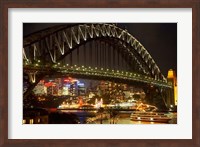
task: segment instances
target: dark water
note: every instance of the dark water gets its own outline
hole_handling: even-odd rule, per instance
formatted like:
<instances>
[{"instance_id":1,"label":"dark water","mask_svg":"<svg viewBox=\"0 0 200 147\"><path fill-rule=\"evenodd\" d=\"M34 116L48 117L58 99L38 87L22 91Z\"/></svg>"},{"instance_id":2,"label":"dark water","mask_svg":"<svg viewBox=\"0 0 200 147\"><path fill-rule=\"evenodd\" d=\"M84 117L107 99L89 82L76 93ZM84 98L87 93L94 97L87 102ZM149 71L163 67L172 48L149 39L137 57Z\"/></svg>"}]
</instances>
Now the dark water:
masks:
<instances>
[{"instance_id":1,"label":"dark water","mask_svg":"<svg viewBox=\"0 0 200 147\"><path fill-rule=\"evenodd\" d=\"M124 112L120 112L119 116L114 119L114 123L117 124L177 124L177 117L176 113L165 113L171 118L173 119L171 120L167 123L152 122L138 121L134 121L130 120L130 116L131 112L126 113ZM61 110L61 112L68 113L73 113L77 115L80 121L80 124L86 124L88 119L95 118L96 114L97 115L96 111L91 111L75 110ZM110 124L112 122L113 124L113 119L112 121L109 119L104 119L102 120L103 124ZM96 120L92 122L89 123L91 124L100 124L101 121L99 119L97 120Z\"/></svg>"}]
</instances>

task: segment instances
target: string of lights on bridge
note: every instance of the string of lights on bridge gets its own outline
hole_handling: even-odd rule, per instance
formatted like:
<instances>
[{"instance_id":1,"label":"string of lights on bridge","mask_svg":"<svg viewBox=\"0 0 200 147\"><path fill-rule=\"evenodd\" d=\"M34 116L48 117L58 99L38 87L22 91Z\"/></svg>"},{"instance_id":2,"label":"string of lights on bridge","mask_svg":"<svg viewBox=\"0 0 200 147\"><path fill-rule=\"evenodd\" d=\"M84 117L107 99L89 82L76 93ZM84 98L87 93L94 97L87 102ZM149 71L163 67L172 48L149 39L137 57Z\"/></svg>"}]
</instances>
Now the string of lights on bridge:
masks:
<instances>
[{"instance_id":1,"label":"string of lights on bridge","mask_svg":"<svg viewBox=\"0 0 200 147\"><path fill-rule=\"evenodd\" d=\"M107 67L107 69L100 67L93 67L89 66L87 67L83 65L81 66L65 64L61 64L60 62L54 64L52 67L47 65L42 64L40 60L37 60L33 63L32 64L29 60L25 60L24 63L25 67L23 68L31 73L35 72L36 70L35 75L38 71L41 72L45 72L53 70L55 73L63 75L70 74L74 74L90 76L113 77L112 78L122 79L132 81L136 81L144 83L149 83L153 85L165 87L170 88L172 88L172 84L167 82L168 81L163 81L159 79L155 79L144 75L132 72L126 72L117 70L109 69Z\"/></svg>"}]
</instances>

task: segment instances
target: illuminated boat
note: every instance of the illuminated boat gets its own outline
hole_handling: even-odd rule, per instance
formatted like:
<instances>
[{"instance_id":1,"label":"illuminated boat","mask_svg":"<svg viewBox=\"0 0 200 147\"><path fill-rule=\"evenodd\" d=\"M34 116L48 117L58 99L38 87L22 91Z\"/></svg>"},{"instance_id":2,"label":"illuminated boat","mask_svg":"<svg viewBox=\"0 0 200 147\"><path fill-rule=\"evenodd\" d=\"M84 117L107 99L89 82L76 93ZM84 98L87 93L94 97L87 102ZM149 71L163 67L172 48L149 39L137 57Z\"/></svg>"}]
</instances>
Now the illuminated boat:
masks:
<instances>
[{"instance_id":1,"label":"illuminated boat","mask_svg":"<svg viewBox=\"0 0 200 147\"><path fill-rule=\"evenodd\" d=\"M131 112L130 119L130 120L137 121L141 121L154 122L167 123L173 118L168 117L165 113L155 112L146 112L136 111L132 113Z\"/></svg>"}]
</instances>

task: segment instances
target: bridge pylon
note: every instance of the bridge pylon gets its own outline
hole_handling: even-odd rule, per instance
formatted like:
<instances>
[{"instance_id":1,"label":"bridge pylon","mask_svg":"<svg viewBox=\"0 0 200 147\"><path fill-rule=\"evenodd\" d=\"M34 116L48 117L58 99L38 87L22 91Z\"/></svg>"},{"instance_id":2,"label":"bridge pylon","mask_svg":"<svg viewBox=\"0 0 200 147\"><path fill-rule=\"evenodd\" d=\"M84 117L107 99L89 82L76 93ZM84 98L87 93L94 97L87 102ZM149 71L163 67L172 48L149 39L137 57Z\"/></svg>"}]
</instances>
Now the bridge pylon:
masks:
<instances>
[{"instance_id":1,"label":"bridge pylon","mask_svg":"<svg viewBox=\"0 0 200 147\"><path fill-rule=\"evenodd\" d=\"M168 74L167 79L168 83L172 85L172 89L170 89L170 90L168 94L169 94L168 106L170 107L177 106L177 81L176 74L174 70L170 69L168 72Z\"/></svg>"}]
</instances>

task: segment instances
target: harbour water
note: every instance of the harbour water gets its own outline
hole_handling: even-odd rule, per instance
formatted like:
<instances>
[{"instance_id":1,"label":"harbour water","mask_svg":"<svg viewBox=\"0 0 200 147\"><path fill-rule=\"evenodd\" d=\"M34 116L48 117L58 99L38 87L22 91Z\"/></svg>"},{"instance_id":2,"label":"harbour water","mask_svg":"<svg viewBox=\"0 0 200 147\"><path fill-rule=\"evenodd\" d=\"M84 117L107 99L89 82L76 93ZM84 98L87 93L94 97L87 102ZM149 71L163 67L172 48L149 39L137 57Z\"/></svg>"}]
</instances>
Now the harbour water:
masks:
<instances>
[{"instance_id":1,"label":"harbour water","mask_svg":"<svg viewBox=\"0 0 200 147\"><path fill-rule=\"evenodd\" d=\"M114 119L110 119L109 114L105 114L104 112L100 119L100 115L99 114L98 116L96 111L91 111L73 110L60 110L61 112L66 113L72 113L77 115L80 121L80 124L177 124L177 117L176 113L165 112L171 118L173 118L167 123L154 122L146 121L134 121L130 120L130 116L131 112L119 112L118 117L117 115Z\"/></svg>"}]
</instances>

